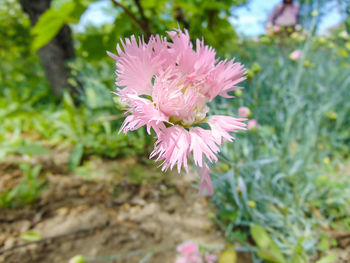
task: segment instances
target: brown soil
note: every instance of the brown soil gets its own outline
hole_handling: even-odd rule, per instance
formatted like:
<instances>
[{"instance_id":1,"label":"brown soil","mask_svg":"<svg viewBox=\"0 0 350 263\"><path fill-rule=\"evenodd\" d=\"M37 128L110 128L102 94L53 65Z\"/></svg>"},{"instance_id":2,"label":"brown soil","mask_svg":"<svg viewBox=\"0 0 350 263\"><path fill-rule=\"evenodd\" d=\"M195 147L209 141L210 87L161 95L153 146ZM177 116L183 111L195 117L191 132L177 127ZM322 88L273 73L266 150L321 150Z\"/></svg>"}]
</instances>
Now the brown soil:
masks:
<instances>
[{"instance_id":1,"label":"brown soil","mask_svg":"<svg viewBox=\"0 0 350 263\"><path fill-rule=\"evenodd\" d=\"M88 160L72 174L66 170L69 154L57 151L51 156L44 156L28 159L28 157L12 156L4 163L0 163L0 192L13 187L21 181L22 173L16 164L24 162L43 166L41 176L46 177L46 188L37 202L32 207L9 209L0 211L0 263L34 263L43 262L58 263L67 262L74 256L80 254L85 256L89 262L132 262L173 263L176 258L176 246L186 241L191 240L202 246L213 248L213 252L217 254L224 248L225 242L221 233L208 217L212 212L207 198L197 196L197 190L193 186L197 184L198 178L173 174L161 174L159 170L135 159L121 160L105 160L94 158ZM350 262L350 232L335 231L327 229L327 234L338 241L338 246L327 252L337 255L337 263ZM22 236L30 230L39 235L39 240L28 242ZM236 263L247 263L252 261L248 255L240 254Z\"/></svg>"},{"instance_id":2,"label":"brown soil","mask_svg":"<svg viewBox=\"0 0 350 263\"><path fill-rule=\"evenodd\" d=\"M147 262L174 262L176 257L176 245L189 240L194 241L201 245L220 248L224 246L224 240L208 217L210 211L207 198L197 196L197 190L191 185L194 181L187 177L172 175L163 175L153 168L138 165L134 160L104 161L97 159L86 162L83 168L76 171L82 175L70 174L61 174L66 163L66 157L62 157L61 162L56 160L38 159L30 162L39 163L45 167L47 186L37 204L31 207L0 211L0 262L12 263L65 262L77 254L82 254L94 262L101 262L110 256L114 256L110 262ZM14 164L22 160L13 157L10 164L0 164L2 182L0 187L6 187L19 182L20 173ZM30 243L23 240L23 233L33 231L41 236L39 241Z\"/></svg>"}]
</instances>

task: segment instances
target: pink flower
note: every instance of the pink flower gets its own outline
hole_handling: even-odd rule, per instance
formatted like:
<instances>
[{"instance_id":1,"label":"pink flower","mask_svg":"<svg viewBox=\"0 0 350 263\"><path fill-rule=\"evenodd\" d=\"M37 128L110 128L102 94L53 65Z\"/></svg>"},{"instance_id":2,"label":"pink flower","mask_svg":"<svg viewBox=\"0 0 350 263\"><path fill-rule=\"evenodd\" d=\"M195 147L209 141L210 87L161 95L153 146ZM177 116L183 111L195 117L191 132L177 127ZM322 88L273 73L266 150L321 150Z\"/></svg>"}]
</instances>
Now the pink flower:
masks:
<instances>
[{"instance_id":1,"label":"pink flower","mask_svg":"<svg viewBox=\"0 0 350 263\"><path fill-rule=\"evenodd\" d=\"M279 32L281 28L279 27L281 26L275 25L274 24L273 30L274 28L274 32Z\"/></svg>"},{"instance_id":2,"label":"pink flower","mask_svg":"<svg viewBox=\"0 0 350 263\"><path fill-rule=\"evenodd\" d=\"M256 128L258 125L258 124L257 120L253 119L251 120L249 120L247 126L248 130L252 130Z\"/></svg>"},{"instance_id":3,"label":"pink flower","mask_svg":"<svg viewBox=\"0 0 350 263\"><path fill-rule=\"evenodd\" d=\"M188 242L181 244L183 245L178 246L177 251L180 253L182 253L182 255L187 257L193 254L199 253L199 249L197 245L197 244L194 243L190 241Z\"/></svg>"},{"instance_id":4,"label":"pink flower","mask_svg":"<svg viewBox=\"0 0 350 263\"><path fill-rule=\"evenodd\" d=\"M204 263L202 262L209 263L214 263L217 261L217 257L207 252L206 252L204 256L204 260L203 262L202 256L197 245L190 241L180 245L177 249L177 250L181 255L181 256L177 258L176 263Z\"/></svg>"},{"instance_id":5,"label":"pink flower","mask_svg":"<svg viewBox=\"0 0 350 263\"><path fill-rule=\"evenodd\" d=\"M245 118L247 118L251 113L250 109L247 107L240 107L238 111L239 116Z\"/></svg>"},{"instance_id":6,"label":"pink flower","mask_svg":"<svg viewBox=\"0 0 350 263\"><path fill-rule=\"evenodd\" d=\"M176 164L179 173L183 164L184 167L187 173L188 171L187 158L189 154L190 150L191 142L191 138L189 132L184 128L178 125L175 125L168 128L164 128L160 134L159 133L158 139L155 143L154 149L150 156L152 158L158 155L156 161L164 161L162 167L163 172L169 168L169 166L171 170Z\"/></svg>"},{"instance_id":7,"label":"pink flower","mask_svg":"<svg viewBox=\"0 0 350 263\"><path fill-rule=\"evenodd\" d=\"M177 251L183 255L177 259L176 263L203 263L201 255L198 247L195 243L191 242L186 242L178 247L177 250Z\"/></svg>"},{"instance_id":8,"label":"pink flower","mask_svg":"<svg viewBox=\"0 0 350 263\"><path fill-rule=\"evenodd\" d=\"M302 51L300 50L296 50L292 52L289 56L290 59L294 61L295 61L299 60L302 54Z\"/></svg>"},{"instance_id":9,"label":"pink flower","mask_svg":"<svg viewBox=\"0 0 350 263\"><path fill-rule=\"evenodd\" d=\"M150 157L162 162L161 166L163 171L177 167L179 174L183 166L188 173L188 158L193 157L195 164L201 168L208 167L207 163L217 162L217 155L224 140L232 141L234 139L229 133L245 129L244 119L238 119L228 116L207 116L209 110L207 103L211 101L217 96L230 98L229 92L241 88L236 85L244 79L245 70L243 66L233 60L219 61L213 48L206 46L202 40L196 39L196 49L194 50L187 31L182 32L180 29L168 32L171 41L159 36L151 36L147 44L141 37L137 39L133 36L117 45L117 55L108 52L109 56L116 60L116 83L118 87L116 93L128 106L127 110L128 114L120 130L126 133L145 126L149 134L152 128L156 134L157 139ZM205 180L201 180L205 188L210 190L209 184L210 178L208 173ZM198 124L209 123L210 129L199 128Z\"/></svg>"}]
</instances>

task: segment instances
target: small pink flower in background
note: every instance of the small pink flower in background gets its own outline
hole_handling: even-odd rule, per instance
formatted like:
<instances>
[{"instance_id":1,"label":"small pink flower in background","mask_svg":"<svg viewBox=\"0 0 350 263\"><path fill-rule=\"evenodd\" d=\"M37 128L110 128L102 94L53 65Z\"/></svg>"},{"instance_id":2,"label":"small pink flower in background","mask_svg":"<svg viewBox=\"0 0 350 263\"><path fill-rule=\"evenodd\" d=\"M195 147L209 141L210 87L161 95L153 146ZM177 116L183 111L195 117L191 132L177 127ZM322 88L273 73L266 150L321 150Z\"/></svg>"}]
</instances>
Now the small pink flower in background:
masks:
<instances>
[{"instance_id":1,"label":"small pink flower in background","mask_svg":"<svg viewBox=\"0 0 350 263\"><path fill-rule=\"evenodd\" d=\"M239 116L245 118L249 117L251 113L250 109L247 107L240 107L238 111Z\"/></svg>"},{"instance_id":2,"label":"small pink flower in background","mask_svg":"<svg viewBox=\"0 0 350 263\"><path fill-rule=\"evenodd\" d=\"M137 39L133 36L117 45L117 55L108 52L109 56L116 60L116 83L118 87L116 93L128 106L127 110L128 114L120 130L126 133L146 126L148 134L153 129L156 134L156 142L150 157L162 162L162 170L172 169L176 166L179 173L182 167L188 172L188 158L193 157L194 163L200 168L204 168L201 178L201 189L205 189L209 192L213 193L209 173L208 163L216 162L218 152L223 141L231 141L235 139L228 133L246 129L245 119L239 119L229 116L208 116L209 109L207 104L218 96L233 98L227 93L240 88L236 85L244 80L245 69L241 64L231 60L220 61L216 56L215 50L204 44L203 40L196 39L195 51L187 31L183 32L180 29L168 32L171 41L157 35L151 37L147 44L141 37ZM205 129L198 127L198 123L209 123L210 129Z\"/></svg>"},{"instance_id":3,"label":"small pink flower in background","mask_svg":"<svg viewBox=\"0 0 350 263\"><path fill-rule=\"evenodd\" d=\"M253 119L251 120L249 120L247 126L248 130L252 130L256 128L257 128L258 124L259 125L257 121L258 120Z\"/></svg>"},{"instance_id":4,"label":"small pink flower in background","mask_svg":"<svg viewBox=\"0 0 350 263\"><path fill-rule=\"evenodd\" d=\"M177 258L176 263L214 263L217 261L217 257L207 252L206 252L204 256L204 261L202 255L198 248L197 244L194 243L190 241L180 245L177 249L177 250L181 255Z\"/></svg>"},{"instance_id":5,"label":"small pink flower in background","mask_svg":"<svg viewBox=\"0 0 350 263\"><path fill-rule=\"evenodd\" d=\"M279 32L281 30L280 26L276 25L274 25L273 30L274 28L274 32Z\"/></svg>"},{"instance_id":6,"label":"small pink flower in background","mask_svg":"<svg viewBox=\"0 0 350 263\"><path fill-rule=\"evenodd\" d=\"M271 25L267 27L266 30L266 34L269 35L273 35L273 28Z\"/></svg>"},{"instance_id":7,"label":"small pink flower in background","mask_svg":"<svg viewBox=\"0 0 350 263\"><path fill-rule=\"evenodd\" d=\"M178 246L177 250L180 254L181 252L183 256L187 256L198 253L199 252L199 248L198 248L197 244L196 244L191 241L187 242L182 244L183 245Z\"/></svg>"},{"instance_id":8,"label":"small pink flower in background","mask_svg":"<svg viewBox=\"0 0 350 263\"><path fill-rule=\"evenodd\" d=\"M302 54L302 51L300 50L296 50L292 52L289 56L290 59L294 61L295 61L299 60Z\"/></svg>"},{"instance_id":9,"label":"small pink flower in background","mask_svg":"<svg viewBox=\"0 0 350 263\"><path fill-rule=\"evenodd\" d=\"M195 243L191 242L186 242L178 247L177 250L181 255L176 261L176 263L203 263L203 261L200 254L198 246Z\"/></svg>"}]
</instances>

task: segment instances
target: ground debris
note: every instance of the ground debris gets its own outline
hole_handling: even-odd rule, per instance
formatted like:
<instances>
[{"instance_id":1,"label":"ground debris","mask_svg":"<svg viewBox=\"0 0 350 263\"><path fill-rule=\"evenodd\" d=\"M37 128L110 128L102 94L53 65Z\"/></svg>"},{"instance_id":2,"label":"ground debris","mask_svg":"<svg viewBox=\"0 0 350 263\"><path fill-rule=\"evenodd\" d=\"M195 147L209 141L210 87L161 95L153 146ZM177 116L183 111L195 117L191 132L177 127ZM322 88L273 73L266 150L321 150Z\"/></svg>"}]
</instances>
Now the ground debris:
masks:
<instances>
[{"instance_id":1,"label":"ground debris","mask_svg":"<svg viewBox=\"0 0 350 263\"><path fill-rule=\"evenodd\" d=\"M130 182L124 178L113 180L114 176L110 173L98 178L91 178L87 179L71 174L56 174L49 172L47 176L47 187L44 191L38 203L30 207L2 211L0 215L1 226L0 245L0 262L13 263L60 262L67 262L72 257L78 254L93 258L119 254L129 255L132 251L155 249L162 247L170 247L166 250L160 250L152 255L151 262L157 263L174 262L176 257L175 245L191 240L203 245L224 245L224 240L208 217L210 211L207 198L196 196L197 190L191 186L192 181L181 177L166 178L157 171L158 181L152 179L152 183ZM21 240L20 235L28 231L36 232L41 239L31 243ZM112 262L138 262L146 255L141 253L129 257L117 259ZM115 172L123 168L112 169L113 165L118 167L118 162L106 162L105 171Z\"/></svg>"}]
</instances>

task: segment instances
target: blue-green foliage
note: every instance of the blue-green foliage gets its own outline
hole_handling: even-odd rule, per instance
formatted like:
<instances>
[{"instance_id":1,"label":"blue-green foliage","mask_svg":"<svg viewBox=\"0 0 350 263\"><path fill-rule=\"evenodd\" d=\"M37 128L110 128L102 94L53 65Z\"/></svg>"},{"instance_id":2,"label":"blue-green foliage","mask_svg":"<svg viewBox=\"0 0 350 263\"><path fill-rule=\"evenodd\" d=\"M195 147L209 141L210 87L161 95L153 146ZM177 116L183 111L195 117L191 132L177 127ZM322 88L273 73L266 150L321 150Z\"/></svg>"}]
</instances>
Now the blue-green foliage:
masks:
<instances>
[{"instance_id":1,"label":"blue-green foliage","mask_svg":"<svg viewBox=\"0 0 350 263\"><path fill-rule=\"evenodd\" d=\"M348 59L339 55L339 51L343 46L341 41L331 49L327 47L331 40L322 45L318 44L318 38L307 41L310 48L306 55L297 62L289 60L288 55L296 46L278 45L267 45L250 41L244 42L244 48L250 55L247 62L248 68L254 63L260 65L262 71L256 70L252 79L244 84L243 97L230 100L222 99L213 105L218 113L236 114L240 106L249 107L252 111L252 118L257 120L260 125L257 129L238 134L236 142L225 144L214 182L215 193L213 200L217 207L218 214L215 220L224 228L226 236L230 241L237 240L243 241L246 237L241 235L252 223L262 225L272 236L274 240L286 255L291 256L298 241L303 237L302 246L308 251L315 251L318 236L315 230L317 225L330 223L342 218L350 212L349 195L350 183L348 178L331 178L325 173L336 173L325 169L331 159L335 161L349 156L350 138L350 106L349 99L350 77L350 64Z\"/></svg>"}]
</instances>

